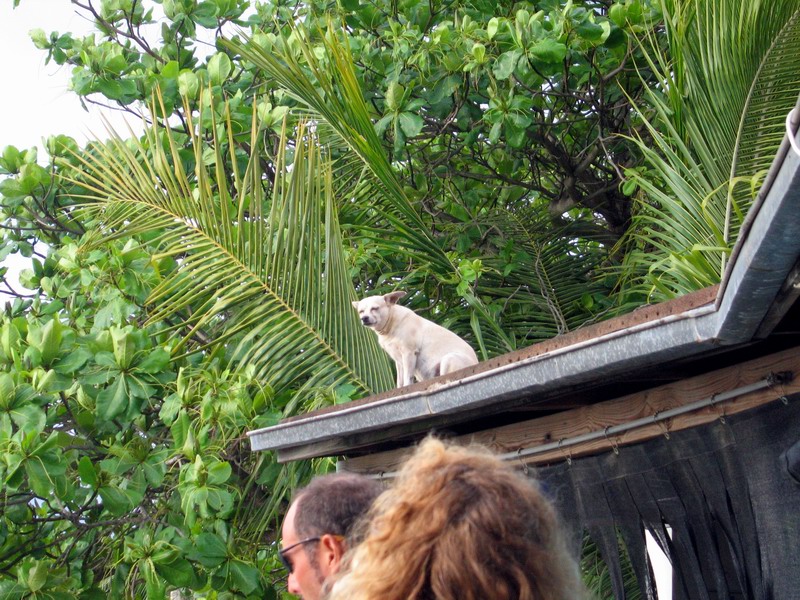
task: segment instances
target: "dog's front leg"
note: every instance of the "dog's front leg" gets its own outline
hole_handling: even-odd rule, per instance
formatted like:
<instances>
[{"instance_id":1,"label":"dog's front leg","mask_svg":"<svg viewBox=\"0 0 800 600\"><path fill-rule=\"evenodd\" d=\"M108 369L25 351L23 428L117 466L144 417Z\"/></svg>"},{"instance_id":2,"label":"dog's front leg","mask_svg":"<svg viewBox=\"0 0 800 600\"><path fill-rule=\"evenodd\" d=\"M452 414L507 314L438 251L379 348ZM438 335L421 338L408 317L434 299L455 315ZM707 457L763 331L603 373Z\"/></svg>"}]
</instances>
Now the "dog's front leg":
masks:
<instances>
[{"instance_id":1,"label":"dog's front leg","mask_svg":"<svg viewBox=\"0 0 800 600\"><path fill-rule=\"evenodd\" d=\"M403 387L404 383L404 366L402 358L398 360L395 360L396 374L396 388Z\"/></svg>"},{"instance_id":2,"label":"dog's front leg","mask_svg":"<svg viewBox=\"0 0 800 600\"><path fill-rule=\"evenodd\" d=\"M398 387L410 385L414 383L414 377L416 368L417 356L418 352L414 351L408 351L403 354L402 359L403 367L402 365L403 376L401 381L399 374L400 369L398 369Z\"/></svg>"}]
</instances>

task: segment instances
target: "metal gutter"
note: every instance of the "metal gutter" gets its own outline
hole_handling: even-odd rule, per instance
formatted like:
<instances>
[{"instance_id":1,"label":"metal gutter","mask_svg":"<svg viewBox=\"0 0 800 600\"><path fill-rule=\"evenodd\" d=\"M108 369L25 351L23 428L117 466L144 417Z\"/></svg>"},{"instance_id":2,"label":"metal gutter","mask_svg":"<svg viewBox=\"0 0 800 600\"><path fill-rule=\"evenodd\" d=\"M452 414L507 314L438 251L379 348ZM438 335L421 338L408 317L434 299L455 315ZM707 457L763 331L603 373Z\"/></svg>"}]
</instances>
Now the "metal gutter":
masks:
<instances>
[{"instance_id":1,"label":"metal gutter","mask_svg":"<svg viewBox=\"0 0 800 600\"><path fill-rule=\"evenodd\" d=\"M252 450L277 450L279 461L338 454L352 447L354 440L370 431L370 442L393 439L399 426L421 429L436 421L517 398L589 383L677 359L690 357L718 347L748 343L753 339L800 254L800 156L783 148L789 144L784 141L759 199L748 217L746 235L740 237L715 302L674 315L645 322L454 380L442 382L435 380L425 387L368 402L342 406L327 412L313 413L249 433Z\"/></svg>"}]
</instances>

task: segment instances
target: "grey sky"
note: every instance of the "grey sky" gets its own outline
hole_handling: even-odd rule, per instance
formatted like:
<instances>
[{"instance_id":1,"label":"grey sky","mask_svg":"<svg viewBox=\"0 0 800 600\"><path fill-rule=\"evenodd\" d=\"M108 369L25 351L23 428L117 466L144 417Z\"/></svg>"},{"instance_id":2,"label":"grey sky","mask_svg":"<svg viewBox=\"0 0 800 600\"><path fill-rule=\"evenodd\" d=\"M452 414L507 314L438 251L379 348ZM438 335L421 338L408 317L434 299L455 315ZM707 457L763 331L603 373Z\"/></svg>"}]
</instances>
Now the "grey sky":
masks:
<instances>
[{"instance_id":1,"label":"grey sky","mask_svg":"<svg viewBox=\"0 0 800 600\"><path fill-rule=\"evenodd\" d=\"M105 132L99 115L104 114L115 124L121 124L121 114L92 108L87 112L82 106L77 96L68 90L71 69L52 63L45 65L46 52L37 49L30 40L29 31L36 28L44 29L48 34L52 31L85 34L92 29L92 25L76 14L70 0L22 0L17 8L13 9L13 0L0 0L0 66L4 75L3 91L0 95L0 151L10 144L22 150L38 146L40 165L45 161L42 140L51 135L65 134L74 138L81 145L91 138ZM9 267L9 280L15 281L19 270L27 268L30 261L22 257L12 256L5 259L3 265ZM0 302L6 297L0 289Z\"/></svg>"}]
</instances>

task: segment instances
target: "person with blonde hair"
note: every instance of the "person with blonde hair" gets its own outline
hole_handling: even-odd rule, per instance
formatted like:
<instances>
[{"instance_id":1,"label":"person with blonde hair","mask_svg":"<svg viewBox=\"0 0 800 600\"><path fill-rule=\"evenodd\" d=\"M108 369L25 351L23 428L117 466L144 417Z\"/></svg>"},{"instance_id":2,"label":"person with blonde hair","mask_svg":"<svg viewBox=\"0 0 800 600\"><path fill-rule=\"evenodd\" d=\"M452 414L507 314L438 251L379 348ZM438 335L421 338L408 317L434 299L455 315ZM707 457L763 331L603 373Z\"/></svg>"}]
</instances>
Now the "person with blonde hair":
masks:
<instances>
[{"instance_id":1,"label":"person with blonde hair","mask_svg":"<svg viewBox=\"0 0 800 600\"><path fill-rule=\"evenodd\" d=\"M483 448L454 446L429 437L422 442L401 469L394 484L376 500L365 522L362 542L348 554L328 596L329 600L576 600L587 597L575 560L569 555L553 508L540 491L537 484Z\"/></svg>"}]
</instances>

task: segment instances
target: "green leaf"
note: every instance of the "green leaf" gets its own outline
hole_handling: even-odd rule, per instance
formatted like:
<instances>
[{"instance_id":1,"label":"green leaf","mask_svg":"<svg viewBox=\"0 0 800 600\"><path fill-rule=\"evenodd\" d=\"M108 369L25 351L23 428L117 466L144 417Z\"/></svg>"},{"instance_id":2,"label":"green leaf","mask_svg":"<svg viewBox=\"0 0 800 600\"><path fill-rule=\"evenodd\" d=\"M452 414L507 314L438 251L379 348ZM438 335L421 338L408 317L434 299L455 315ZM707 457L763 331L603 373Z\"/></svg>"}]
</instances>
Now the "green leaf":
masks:
<instances>
[{"instance_id":1,"label":"green leaf","mask_svg":"<svg viewBox=\"0 0 800 600\"><path fill-rule=\"evenodd\" d=\"M398 117L399 125L405 135L410 138L419 135L424 126L424 120L419 116L415 114L407 112L401 112Z\"/></svg>"},{"instance_id":2,"label":"green leaf","mask_svg":"<svg viewBox=\"0 0 800 600\"><path fill-rule=\"evenodd\" d=\"M195 544L193 549L187 555L188 559L198 562L206 567L212 568L221 565L225 560L227 556L227 548L223 540L219 536L206 532L198 535L195 539Z\"/></svg>"},{"instance_id":3,"label":"green leaf","mask_svg":"<svg viewBox=\"0 0 800 600\"><path fill-rule=\"evenodd\" d=\"M4 460L8 463L7 468L7 474L5 480L5 484L8 490L15 491L20 487L24 479L25 473L25 466L21 456L12 454L7 454Z\"/></svg>"},{"instance_id":4,"label":"green leaf","mask_svg":"<svg viewBox=\"0 0 800 600\"><path fill-rule=\"evenodd\" d=\"M30 31L29 35L34 44L38 49L43 50L49 48L49 38L44 30L40 28L35 28Z\"/></svg>"},{"instance_id":5,"label":"green leaf","mask_svg":"<svg viewBox=\"0 0 800 600\"><path fill-rule=\"evenodd\" d=\"M537 43L528 50L529 55L533 58L546 63L560 63L565 59L567 52L567 46L563 43L557 41L550 38L545 38Z\"/></svg>"},{"instance_id":6,"label":"green leaf","mask_svg":"<svg viewBox=\"0 0 800 600\"><path fill-rule=\"evenodd\" d=\"M471 53L477 63L480 64L484 63L486 60L486 46L480 43L475 43L471 49Z\"/></svg>"},{"instance_id":7,"label":"green leaf","mask_svg":"<svg viewBox=\"0 0 800 600\"><path fill-rule=\"evenodd\" d=\"M512 50L514 51L505 52L498 58L493 67L493 74L499 79L508 79L513 73L518 61L522 54L517 50Z\"/></svg>"},{"instance_id":8,"label":"green leaf","mask_svg":"<svg viewBox=\"0 0 800 600\"><path fill-rule=\"evenodd\" d=\"M11 375L7 373L0 373L0 410L5 410L10 407L15 395L15 384Z\"/></svg>"},{"instance_id":9,"label":"green leaf","mask_svg":"<svg viewBox=\"0 0 800 600\"><path fill-rule=\"evenodd\" d=\"M400 109L405 95L405 88L396 81L391 81L387 89L385 98L386 106L390 111L396 111Z\"/></svg>"},{"instance_id":10,"label":"green leaf","mask_svg":"<svg viewBox=\"0 0 800 600\"><path fill-rule=\"evenodd\" d=\"M65 490L65 486L66 480L64 476L66 466L58 460L58 456L52 453L43 453L42 455L29 457L24 461L25 471L28 477L31 487L35 493L43 498L47 498L55 492L59 497Z\"/></svg>"},{"instance_id":11,"label":"green leaf","mask_svg":"<svg viewBox=\"0 0 800 600\"><path fill-rule=\"evenodd\" d=\"M60 374L71 375L83 367L89 359L94 355L87 348L73 348L69 353L57 360L53 365L53 370Z\"/></svg>"},{"instance_id":12,"label":"green leaf","mask_svg":"<svg viewBox=\"0 0 800 600\"><path fill-rule=\"evenodd\" d=\"M84 484L88 485L94 489L97 485L98 481L96 469L89 457L83 456L78 463L78 472Z\"/></svg>"},{"instance_id":13,"label":"green leaf","mask_svg":"<svg viewBox=\"0 0 800 600\"><path fill-rule=\"evenodd\" d=\"M216 53L208 62L207 69L211 83L215 85L222 85L231 73L232 69L232 64L227 54L221 53Z\"/></svg>"},{"instance_id":14,"label":"green leaf","mask_svg":"<svg viewBox=\"0 0 800 600\"><path fill-rule=\"evenodd\" d=\"M180 67L177 61L171 60L164 65L161 69L160 74L163 78L168 79L176 79L179 75Z\"/></svg>"},{"instance_id":15,"label":"green leaf","mask_svg":"<svg viewBox=\"0 0 800 600\"><path fill-rule=\"evenodd\" d=\"M608 29L604 29L601 25L588 20L576 27L577 33L586 40L590 42L601 42L604 38L604 34L607 38Z\"/></svg>"},{"instance_id":16,"label":"green leaf","mask_svg":"<svg viewBox=\"0 0 800 600\"><path fill-rule=\"evenodd\" d=\"M101 350L94 355L94 359L98 366L108 368L114 370L118 370L118 366L117 359L114 354L114 353L103 350Z\"/></svg>"},{"instance_id":17,"label":"green leaf","mask_svg":"<svg viewBox=\"0 0 800 600\"><path fill-rule=\"evenodd\" d=\"M123 80L107 78L98 79L96 85L98 91L110 99L116 100L123 104L128 104L137 98L137 90L135 82L128 80Z\"/></svg>"},{"instance_id":18,"label":"green leaf","mask_svg":"<svg viewBox=\"0 0 800 600\"><path fill-rule=\"evenodd\" d=\"M177 587L187 587L192 581L194 577L194 572L191 563L187 560L183 558L178 558L168 562L158 562L154 561L155 571L170 584Z\"/></svg>"},{"instance_id":19,"label":"green leaf","mask_svg":"<svg viewBox=\"0 0 800 600\"><path fill-rule=\"evenodd\" d=\"M494 143L498 141L500 137L502 131L503 123L501 119L493 125L490 131L489 136L489 140Z\"/></svg>"},{"instance_id":20,"label":"green leaf","mask_svg":"<svg viewBox=\"0 0 800 600\"><path fill-rule=\"evenodd\" d=\"M191 70L185 69L178 75L178 88L181 95L190 99L197 99L200 88L200 80L196 74Z\"/></svg>"},{"instance_id":21,"label":"green leaf","mask_svg":"<svg viewBox=\"0 0 800 600\"><path fill-rule=\"evenodd\" d=\"M135 352L135 341L130 331L126 329L113 328L110 330L112 341L113 353L117 365L122 369L127 369L131 364L133 360Z\"/></svg>"},{"instance_id":22,"label":"green leaf","mask_svg":"<svg viewBox=\"0 0 800 600\"><path fill-rule=\"evenodd\" d=\"M22 429L28 431L32 431L43 432L46 424L46 413L38 406L30 404L16 407L10 410L10 415L13 421Z\"/></svg>"},{"instance_id":23,"label":"green leaf","mask_svg":"<svg viewBox=\"0 0 800 600\"><path fill-rule=\"evenodd\" d=\"M11 357L13 352L17 347L18 340L20 339L20 335L16 326L11 323L5 323L0 332L0 344L6 357Z\"/></svg>"},{"instance_id":24,"label":"green leaf","mask_svg":"<svg viewBox=\"0 0 800 600\"><path fill-rule=\"evenodd\" d=\"M42 589L46 583L49 571L49 566L43 561L41 562L37 562L34 567L29 570L27 580L26 582L29 589L35 593Z\"/></svg>"},{"instance_id":25,"label":"green leaf","mask_svg":"<svg viewBox=\"0 0 800 600\"><path fill-rule=\"evenodd\" d=\"M129 511L132 507L129 497L124 491L118 487L112 486L101 486L98 490L99 495L105 508L113 515L122 515Z\"/></svg>"},{"instance_id":26,"label":"green leaf","mask_svg":"<svg viewBox=\"0 0 800 600\"><path fill-rule=\"evenodd\" d=\"M182 401L179 394L175 393L167 397L164 401L159 412L159 417L166 425L171 425L177 416L182 406Z\"/></svg>"},{"instance_id":27,"label":"green leaf","mask_svg":"<svg viewBox=\"0 0 800 600\"><path fill-rule=\"evenodd\" d=\"M643 9L640 0L634 0L628 4L626 14L627 18L631 23L636 24L640 24L642 20L643 16Z\"/></svg>"},{"instance_id":28,"label":"green leaf","mask_svg":"<svg viewBox=\"0 0 800 600\"><path fill-rule=\"evenodd\" d=\"M619 27L624 27L626 22L627 15L627 11L626 6L622 4L616 3L611 6L608 13L608 17L613 23Z\"/></svg>"},{"instance_id":29,"label":"green leaf","mask_svg":"<svg viewBox=\"0 0 800 600\"><path fill-rule=\"evenodd\" d=\"M486 28L488 39L492 40L496 34L499 27L500 20L496 17L492 17L489 21Z\"/></svg>"},{"instance_id":30,"label":"green leaf","mask_svg":"<svg viewBox=\"0 0 800 600\"><path fill-rule=\"evenodd\" d=\"M206 28L214 28L218 26L217 16L218 14L218 6L213 2L205 1L198 4L191 14L194 21Z\"/></svg>"},{"instance_id":31,"label":"green leaf","mask_svg":"<svg viewBox=\"0 0 800 600\"><path fill-rule=\"evenodd\" d=\"M155 348L142 362L137 365L137 369L146 373L154 374L162 371L169 365L170 359L169 353L164 348Z\"/></svg>"},{"instance_id":32,"label":"green leaf","mask_svg":"<svg viewBox=\"0 0 800 600\"><path fill-rule=\"evenodd\" d=\"M229 564L229 571L237 587L245 594L250 594L254 592L259 585L260 575L259 571L255 568L248 564L238 560L231 560Z\"/></svg>"},{"instance_id":33,"label":"green leaf","mask_svg":"<svg viewBox=\"0 0 800 600\"><path fill-rule=\"evenodd\" d=\"M153 486L159 486L163 482L166 472L166 468L162 459L158 459L156 463L149 460L142 465L142 469L148 483Z\"/></svg>"},{"instance_id":34,"label":"green leaf","mask_svg":"<svg viewBox=\"0 0 800 600\"><path fill-rule=\"evenodd\" d=\"M6 598L10 600L12 599L25 598L30 590L25 585L10 581L0 581L0 598Z\"/></svg>"},{"instance_id":35,"label":"green leaf","mask_svg":"<svg viewBox=\"0 0 800 600\"><path fill-rule=\"evenodd\" d=\"M39 348L42 354L42 364L46 366L50 366L53 360L58 354L61 345L62 337L62 326L58 317L54 317L43 327L41 335L41 344Z\"/></svg>"},{"instance_id":36,"label":"green leaf","mask_svg":"<svg viewBox=\"0 0 800 600\"><path fill-rule=\"evenodd\" d=\"M228 462L218 462L211 465L208 469L208 485L218 485L227 482L231 475L232 471Z\"/></svg>"},{"instance_id":37,"label":"green leaf","mask_svg":"<svg viewBox=\"0 0 800 600\"><path fill-rule=\"evenodd\" d=\"M191 421L188 415L185 411L181 411L178 417L169 429L173 438L175 447L180 448L185 444L191 429Z\"/></svg>"},{"instance_id":38,"label":"green leaf","mask_svg":"<svg viewBox=\"0 0 800 600\"><path fill-rule=\"evenodd\" d=\"M127 383L125 375L119 375L109 386L104 389L97 395L96 404L96 413L98 417L104 420L111 420L127 411L130 401Z\"/></svg>"},{"instance_id":39,"label":"green leaf","mask_svg":"<svg viewBox=\"0 0 800 600\"><path fill-rule=\"evenodd\" d=\"M382 137L389 125L393 122L394 118L394 113L389 113L376 122L375 127L376 134Z\"/></svg>"}]
</instances>

